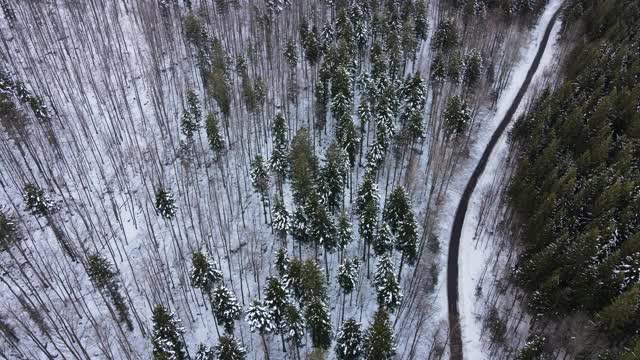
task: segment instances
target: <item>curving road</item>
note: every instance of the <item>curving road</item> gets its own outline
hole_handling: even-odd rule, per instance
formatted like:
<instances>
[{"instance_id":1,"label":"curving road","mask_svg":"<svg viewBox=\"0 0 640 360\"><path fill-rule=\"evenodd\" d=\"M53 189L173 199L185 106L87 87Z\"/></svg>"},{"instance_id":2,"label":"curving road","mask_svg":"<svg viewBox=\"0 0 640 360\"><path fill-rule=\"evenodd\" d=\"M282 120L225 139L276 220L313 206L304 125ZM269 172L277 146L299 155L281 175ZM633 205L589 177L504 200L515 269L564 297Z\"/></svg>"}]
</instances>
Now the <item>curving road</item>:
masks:
<instances>
[{"instance_id":1,"label":"curving road","mask_svg":"<svg viewBox=\"0 0 640 360\"><path fill-rule=\"evenodd\" d=\"M532 64L527 73L526 77L509 109L493 134L484 151L465 188L456 211L451 233L448 256L447 273L447 284L449 332L451 360L463 360L463 353L462 338L458 305L458 271L460 238L470 198L476 187L479 178L485 170L488 160L496 144L511 120L520 104L539 66L542 57L544 53L553 27L562 9L561 5L553 15L548 24Z\"/></svg>"}]
</instances>

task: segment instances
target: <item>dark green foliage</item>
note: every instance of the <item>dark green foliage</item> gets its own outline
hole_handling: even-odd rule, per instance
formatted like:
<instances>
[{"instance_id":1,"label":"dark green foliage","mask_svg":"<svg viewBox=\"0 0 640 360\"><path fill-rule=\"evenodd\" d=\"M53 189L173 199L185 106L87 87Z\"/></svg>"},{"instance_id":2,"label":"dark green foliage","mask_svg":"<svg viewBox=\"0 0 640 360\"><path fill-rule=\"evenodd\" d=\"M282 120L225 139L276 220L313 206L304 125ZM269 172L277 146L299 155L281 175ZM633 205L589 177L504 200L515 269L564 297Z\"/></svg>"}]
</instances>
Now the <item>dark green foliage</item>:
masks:
<instances>
[{"instance_id":1,"label":"dark green foliage","mask_svg":"<svg viewBox=\"0 0 640 360\"><path fill-rule=\"evenodd\" d=\"M465 57L464 66L465 64L464 73L464 82L467 86L472 87L477 84L480 79L482 68L482 59L481 55L479 51L473 48Z\"/></svg>"},{"instance_id":2,"label":"dark green foliage","mask_svg":"<svg viewBox=\"0 0 640 360\"><path fill-rule=\"evenodd\" d=\"M297 307L292 304L288 304L285 309L284 316L285 329L284 327L283 332L288 340L292 341L295 346L300 347L303 345L304 335L305 326L304 319L301 312Z\"/></svg>"},{"instance_id":3,"label":"dark green foliage","mask_svg":"<svg viewBox=\"0 0 640 360\"><path fill-rule=\"evenodd\" d=\"M130 331L134 329L129 314L129 310L121 293L119 281L117 277L117 273L113 268L112 264L103 256L99 254L94 254L87 257L87 271L88 275L98 290L102 292L105 296L109 297L118 315L118 319L121 323L125 324Z\"/></svg>"},{"instance_id":4,"label":"dark green foliage","mask_svg":"<svg viewBox=\"0 0 640 360\"><path fill-rule=\"evenodd\" d=\"M14 218L1 209L0 210L0 249L4 249L18 240L19 236L18 231Z\"/></svg>"},{"instance_id":5,"label":"dark green foliage","mask_svg":"<svg viewBox=\"0 0 640 360\"><path fill-rule=\"evenodd\" d=\"M358 271L360 266L360 262L358 258L351 259L345 259L343 263L338 267L337 278L339 284L342 289L344 294L350 294L355 288L357 284L358 280Z\"/></svg>"},{"instance_id":6,"label":"dark green foliage","mask_svg":"<svg viewBox=\"0 0 640 360\"><path fill-rule=\"evenodd\" d=\"M278 113L274 119L272 131L273 139L273 152L270 159L270 169L275 173L278 178L280 184L285 178L289 169L289 151L287 139L287 134L288 128L285 120L281 113Z\"/></svg>"},{"instance_id":7,"label":"dark green foliage","mask_svg":"<svg viewBox=\"0 0 640 360\"><path fill-rule=\"evenodd\" d=\"M286 248L281 248L276 251L275 256L274 267L275 265L276 270L280 276L284 276L288 271L289 264L291 259L288 255Z\"/></svg>"},{"instance_id":8,"label":"dark green foliage","mask_svg":"<svg viewBox=\"0 0 640 360\"><path fill-rule=\"evenodd\" d=\"M426 4L424 0L419 0L416 2L415 13L416 11L415 27L416 37L421 40L426 40L428 32L427 9Z\"/></svg>"},{"instance_id":9,"label":"dark green foliage","mask_svg":"<svg viewBox=\"0 0 640 360\"><path fill-rule=\"evenodd\" d=\"M286 323L285 320L285 313L289 304L288 294L282 282L278 278L270 277L267 280L264 291L264 303L269 309L275 332L278 333L284 331Z\"/></svg>"},{"instance_id":10,"label":"dark green foliage","mask_svg":"<svg viewBox=\"0 0 640 360\"><path fill-rule=\"evenodd\" d=\"M357 360L361 359L363 351L362 345L363 339L361 325L355 319L351 318L344 321L341 326L336 339L336 356L338 360Z\"/></svg>"},{"instance_id":11,"label":"dark green foliage","mask_svg":"<svg viewBox=\"0 0 640 360\"><path fill-rule=\"evenodd\" d=\"M372 244L374 252L376 256L381 256L388 252L392 250L395 239L388 224L384 222L382 222L377 231L376 235Z\"/></svg>"},{"instance_id":12,"label":"dark green foliage","mask_svg":"<svg viewBox=\"0 0 640 360\"><path fill-rule=\"evenodd\" d=\"M291 229L291 217L281 197L277 197L274 203L272 214L272 225L275 231L279 234L281 238L285 238L287 234Z\"/></svg>"},{"instance_id":13,"label":"dark green foliage","mask_svg":"<svg viewBox=\"0 0 640 360\"><path fill-rule=\"evenodd\" d=\"M29 183L24 186L23 191L24 192L23 196L26 207L33 215L40 216L45 216L50 214L53 209L53 203L50 199L46 197L43 190L35 184Z\"/></svg>"},{"instance_id":14,"label":"dark green foliage","mask_svg":"<svg viewBox=\"0 0 640 360\"><path fill-rule=\"evenodd\" d=\"M388 254L385 254L379 258L377 267L373 282L377 292L377 301L380 307L386 309L391 312L395 311L400 306L403 296L400 286L396 278L395 268Z\"/></svg>"},{"instance_id":15,"label":"dark green foliage","mask_svg":"<svg viewBox=\"0 0 640 360\"><path fill-rule=\"evenodd\" d=\"M203 344L199 344L197 348L196 353L194 360L215 360L215 350L206 346Z\"/></svg>"},{"instance_id":16,"label":"dark green foliage","mask_svg":"<svg viewBox=\"0 0 640 360\"><path fill-rule=\"evenodd\" d=\"M190 274L190 279L191 285L195 288L200 288L206 294L210 296L214 286L223 281L223 273L219 270L217 265L209 255L201 251L197 251L192 253L192 266Z\"/></svg>"},{"instance_id":17,"label":"dark green foliage","mask_svg":"<svg viewBox=\"0 0 640 360\"><path fill-rule=\"evenodd\" d=\"M340 249L344 249L352 240L352 228L351 223L348 218L346 212L343 211L338 218L337 227L337 244Z\"/></svg>"},{"instance_id":18,"label":"dark green foliage","mask_svg":"<svg viewBox=\"0 0 640 360\"><path fill-rule=\"evenodd\" d=\"M223 285L217 287L212 291L211 302L212 310L217 319L218 323L222 325L227 333L232 334L234 329L234 321L240 319L241 309L235 296L230 290Z\"/></svg>"},{"instance_id":19,"label":"dark green foliage","mask_svg":"<svg viewBox=\"0 0 640 360\"><path fill-rule=\"evenodd\" d=\"M156 192L155 199L155 206L158 213L160 215L164 218L170 220L175 216L177 209L173 196L167 189L161 188Z\"/></svg>"},{"instance_id":20,"label":"dark green foliage","mask_svg":"<svg viewBox=\"0 0 640 360\"><path fill-rule=\"evenodd\" d=\"M254 159L250 165L250 173L252 185L256 192L260 194L263 201L265 201L268 195L269 185L269 175L266 163L264 159L261 155L256 155Z\"/></svg>"},{"instance_id":21,"label":"dark green foliage","mask_svg":"<svg viewBox=\"0 0 640 360\"><path fill-rule=\"evenodd\" d=\"M527 339L527 341L523 347L518 353L516 360L543 360L548 359L545 352L544 347L546 341L545 337L540 335L532 334Z\"/></svg>"},{"instance_id":22,"label":"dark green foliage","mask_svg":"<svg viewBox=\"0 0 640 360\"><path fill-rule=\"evenodd\" d=\"M317 162L311 145L308 131L304 128L298 130L291 143L291 170L293 197L297 204L302 205L306 203L307 197L314 189L314 181L316 176Z\"/></svg>"},{"instance_id":23,"label":"dark green foliage","mask_svg":"<svg viewBox=\"0 0 640 360\"><path fill-rule=\"evenodd\" d=\"M455 20L451 18L445 18L439 23L436 31L433 36L432 42L432 46L435 50L442 51L447 51L457 46L459 41L458 36Z\"/></svg>"},{"instance_id":24,"label":"dark green foliage","mask_svg":"<svg viewBox=\"0 0 640 360\"><path fill-rule=\"evenodd\" d=\"M162 305L156 305L153 310L153 329L152 340L153 350L152 354L154 360L183 360L187 358L185 354L185 347L181 335L184 331L179 325L179 321L173 313L169 313Z\"/></svg>"},{"instance_id":25,"label":"dark green foliage","mask_svg":"<svg viewBox=\"0 0 640 360\"><path fill-rule=\"evenodd\" d=\"M215 353L218 360L245 360L247 352L246 350L233 335L225 335L218 338L218 343L215 347Z\"/></svg>"},{"instance_id":26,"label":"dark green foliage","mask_svg":"<svg viewBox=\"0 0 640 360\"><path fill-rule=\"evenodd\" d=\"M604 332L619 344L626 344L640 328L636 313L640 262L640 195L636 190L640 185L640 168L637 160L640 153L640 123L638 78L640 73L639 40L640 10L636 1L580 1L581 11L575 12L576 3L571 5L570 16L575 17L579 13L585 27L576 29L585 32L584 41L577 45L566 61L565 69L566 79L555 91L544 91L529 113L515 125L512 137L517 147L517 168L509 190L510 202L523 222L522 239L525 250L519 259L516 274L519 284L530 291L530 308L538 313L563 315L579 311L591 314Z\"/></svg>"},{"instance_id":27,"label":"dark green foliage","mask_svg":"<svg viewBox=\"0 0 640 360\"><path fill-rule=\"evenodd\" d=\"M458 96L453 96L448 99L446 108L444 114L444 124L446 135L455 137L460 135L466 131L469 125L471 118L466 102Z\"/></svg>"},{"instance_id":28,"label":"dark green foliage","mask_svg":"<svg viewBox=\"0 0 640 360\"><path fill-rule=\"evenodd\" d=\"M349 167L348 156L344 150L339 147L336 143L332 143L327 149L325 157L325 165L321 168L319 173L320 187L320 193L324 204L333 212L340 207L345 184L345 178Z\"/></svg>"},{"instance_id":29,"label":"dark green foliage","mask_svg":"<svg viewBox=\"0 0 640 360\"><path fill-rule=\"evenodd\" d=\"M364 345L363 349L365 358L369 360L391 360L396 353L395 338L388 314L383 308L379 308L374 315L374 319L365 333L364 338Z\"/></svg>"},{"instance_id":30,"label":"dark green foliage","mask_svg":"<svg viewBox=\"0 0 640 360\"><path fill-rule=\"evenodd\" d=\"M225 148L225 143L223 138L221 134L219 123L216 117L213 113L208 113L206 120L206 130L209 146L214 153L217 159Z\"/></svg>"},{"instance_id":31,"label":"dark green foliage","mask_svg":"<svg viewBox=\"0 0 640 360\"><path fill-rule=\"evenodd\" d=\"M329 309L325 301L321 298L313 298L305 308L305 317L309 334L313 344L313 347L326 350L330 347L331 341L331 322Z\"/></svg>"},{"instance_id":32,"label":"dark green foliage","mask_svg":"<svg viewBox=\"0 0 640 360\"><path fill-rule=\"evenodd\" d=\"M365 178L358 191L358 197L356 201L356 210L360 218L359 230L360 236L365 242L371 244L374 240L374 238L377 227L379 205L378 204L379 198L376 184L372 175L366 175Z\"/></svg>"}]
</instances>

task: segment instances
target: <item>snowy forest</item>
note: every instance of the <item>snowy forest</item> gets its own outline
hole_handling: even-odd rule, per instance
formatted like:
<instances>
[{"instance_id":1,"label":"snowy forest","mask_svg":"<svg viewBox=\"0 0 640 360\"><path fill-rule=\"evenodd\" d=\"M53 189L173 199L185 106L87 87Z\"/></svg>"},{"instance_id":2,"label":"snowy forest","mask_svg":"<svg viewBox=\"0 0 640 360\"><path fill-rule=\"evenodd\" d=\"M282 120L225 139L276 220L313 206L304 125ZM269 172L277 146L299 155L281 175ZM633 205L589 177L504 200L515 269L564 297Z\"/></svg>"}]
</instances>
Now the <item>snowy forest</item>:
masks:
<instances>
[{"instance_id":1,"label":"snowy forest","mask_svg":"<svg viewBox=\"0 0 640 360\"><path fill-rule=\"evenodd\" d=\"M629 0L0 0L0 359L152 359L156 360L349 359L635 359L639 350L640 253L637 232L638 138L640 61L640 2Z\"/></svg>"}]
</instances>

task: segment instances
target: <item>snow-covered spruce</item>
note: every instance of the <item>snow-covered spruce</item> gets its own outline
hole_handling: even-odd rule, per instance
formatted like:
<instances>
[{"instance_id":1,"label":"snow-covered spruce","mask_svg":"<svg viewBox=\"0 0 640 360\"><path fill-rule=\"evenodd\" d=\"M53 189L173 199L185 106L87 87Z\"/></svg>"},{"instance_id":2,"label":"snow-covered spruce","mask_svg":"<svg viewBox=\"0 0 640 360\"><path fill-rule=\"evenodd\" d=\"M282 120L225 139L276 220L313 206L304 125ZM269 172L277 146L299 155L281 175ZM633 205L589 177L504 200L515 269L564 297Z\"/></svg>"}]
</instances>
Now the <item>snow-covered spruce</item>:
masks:
<instances>
[{"instance_id":1,"label":"snow-covered spruce","mask_svg":"<svg viewBox=\"0 0 640 360\"><path fill-rule=\"evenodd\" d=\"M235 326L234 321L240 319L241 312L241 308L235 296L228 288L223 285L219 285L212 291L211 302L212 310L219 324L222 325L227 333L232 334Z\"/></svg>"},{"instance_id":2,"label":"snow-covered spruce","mask_svg":"<svg viewBox=\"0 0 640 360\"><path fill-rule=\"evenodd\" d=\"M120 291L120 286L117 272L113 269L113 265L103 256L99 254L95 254L87 257L87 272L89 277L97 288L106 296L110 299L117 312L118 320L126 326L129 331L133 331L133 325L129 315L129 311L124 298Z\"/></svg>"},{"instance_id":3,"label":"snow-covered spruce","mask_svg":"<svg viewBox=\"0 0 640 360\"><path fill-rule=\"evenodd\" d=\"M180 325L180 321L173 313L169 313L165 307L161 305L157 305L153 310L153 332L152 337L153 353L153 360L182 360L186 359L185 350L185 346L182 340L182 335L185 331Z\"/></svg>"},{"instance_id":4,"label":"snow-covered spruce","mask_svg":"<svg viewBox=\"0 0 640 360\"><path fill-rule=\"evenodd\" d=\"M337 279L339 284L342 289L344 294L350 294L355 288L357 284L358 280L358 272L360 265L360 260L354 257L353 259L346 259L338 268L337 275Z\"/></svg>"},{"instance_id":5,"label":"snow-covered spruce","mask_svg":"<svg viewBox=\"0 0 640 360\"><path fill-rule=\"evenodd\" d=\"M51 213L54 208L54 204L52 200L45 196L44 192L41 188L34 184L30 183L24 186L23 191L23 197L25 204L26 208L34 215L39 216L45 216Z\"/></svg>"},{"instance_id":6,"label":"snow-covered spruce","mask_svg":"<svg viewBox=\"0 0 640 360\"><path fill-rule=\"evenodd\" d=\"M216 357L215 350L203 344L199 344L195 355L194 360L216 360Z\"/></svg>"},{"instance_id":7,"label":"snow-covered spruce","mask_svg":"<svg viewBox=\"0 0 640 360\"><path fill-rule=\"evenodd\" d=\"M232 335L224 335L219 337L218 343L215 347L215 353L218 360L245 360L247 352L244 346Z\"/></svg>"},{"instance_id":8,"label":"snow-covered spruce","mask_svg":"<svg viewBox=\"0 0 640 360\"><path fill-rule=\"evenodd\" d=\"M396 278L395 268L388 254L385 254L379 258L377 267L374 276L373 283L377 291L377 299L379 306L387 309L392 312L400 306L403 296L400 286Z\"/></svg>"},{"instance_id":9,"label":"snow-covered spruce","mask_svg":"<svg viewBox=\"0 0 640 360\"><path fill-rule=\"evenodd\" d=\"M291 216L288 211L281 197L276 197L273 208L272 213L272 225L274 229L278 234L280 238L284 240L286 236L290 231L291 227Z\"/></svg>"},{"instance_id":10,"label":"snow-covered spruce","mask_svg":"<svg viewBox=\"0 0 640 360\"><path fill-rule=\"evenodd\" d=\"M210 255L204 251L197 251L192 253L192 265L190 273L190 279L191 285L195 288L200 288L203 292L209 296L211 295L211 290L219 283L223 280L223 273L219 270L217 265Z\"/></svg>"},{"instance_id":11,"label":"snow-covered spruce","mask_svg":"<svg viewBox=\"0 0 640 360\"><path fill-rule=\"evenodd\" d=\"M364 358L372 360L391 360L396 353L396 340L393 333L393 329L390 323L388 314L384 308L379 308L374 315L373 320L369 327L366 331L364 337L364 347L363 345Z\"/></svg>"},{"instance_id":12,"label":"snow-covered spruce","mask_svg":"<svg viewBox=\"0 0 640 360\"><path fill-rule=\"evenodd\" d=\"M175 215L177 210L177 206L175 205L175 201L172 194L169 190L162 188L156 191L155 202L155 206L157 211L159 215L168 220L172 219Z\"/></svg>"},{"instance_id":13,"label":"snow-covered spruce","mask_svg":"<svg viewBox=\"0 0 640 360\"><path fill-rule=\"evenodd\" d=\"M330 347L331 343L332 328L331 323L331 319L328 307L325 301L320 298L313 298L305 308L305 317L308 331L314 348L326 350Z\"/></svg>"},{"instance_id":14,"label":"snow-covered spruce","mask_svg":"<svg viewBox=\"0 0 640 360\"><path fill-rule=\"evenodd\" d=\"M360 360L363 354L363 336L361 326L355 319L351 318L343 322L337 335L335 349L337 360Z\"/></svg>"}]
</instances>

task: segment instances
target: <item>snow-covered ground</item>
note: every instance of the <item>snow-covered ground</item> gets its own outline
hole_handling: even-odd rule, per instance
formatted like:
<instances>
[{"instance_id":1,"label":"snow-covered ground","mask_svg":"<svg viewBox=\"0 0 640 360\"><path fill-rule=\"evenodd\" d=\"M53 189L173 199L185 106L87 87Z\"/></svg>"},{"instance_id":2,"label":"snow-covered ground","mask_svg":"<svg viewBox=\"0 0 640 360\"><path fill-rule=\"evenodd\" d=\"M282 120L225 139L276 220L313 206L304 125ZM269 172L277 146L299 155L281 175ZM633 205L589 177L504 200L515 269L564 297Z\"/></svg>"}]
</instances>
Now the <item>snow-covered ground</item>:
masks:
<instances>
[{"instance_id":1,"label":"snow-covered ground","mask_svg":"<svg viewBox=\"0 0 640 360\"><path fill-rule=\"evenodd\" d=\"M497 201L486 205L486 191L501 191L492 187L506 171L506 157L508 153L507 135L514 122L527 106L527 100L535 96L539 87L535 84L544 78L545 70L553 66L557 56L557 38L561 25L558 20L553 28L547 47L532 83L509 126L498 142L471 198L461 237L459 260L459 307L460 311L464 353L467 359L482 359L489 358L487 351L490 344L487 337L483 337L482 324L482 317L487 311L486 302L477 296L477 286L493 284L497 274L487 270L489 265L497 261L505 264L504 259L493 258L497 253L496 245L501 244L490 237L481 238L489 241L479 241L477 234L481 212L487 211L486 206L501 206ZM461 172L452 183L442 214L440 226L443 240L448 238L455 211L465 185L493 132L511 105L526 76L551 17L562 4L562 0L551 0L537 23L530 32L528 43L521 49L520 58L514 68L509 84L498 101L497 110L493 113L486 115L483 121L486 125L480 128L470 150L470 156L463 166ZM446 307L447 297L443 286L438 297L442 307ZM445 281L443 272L440 283Z\"/></svg>"}]
</instances>

